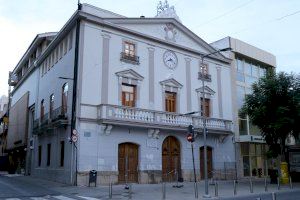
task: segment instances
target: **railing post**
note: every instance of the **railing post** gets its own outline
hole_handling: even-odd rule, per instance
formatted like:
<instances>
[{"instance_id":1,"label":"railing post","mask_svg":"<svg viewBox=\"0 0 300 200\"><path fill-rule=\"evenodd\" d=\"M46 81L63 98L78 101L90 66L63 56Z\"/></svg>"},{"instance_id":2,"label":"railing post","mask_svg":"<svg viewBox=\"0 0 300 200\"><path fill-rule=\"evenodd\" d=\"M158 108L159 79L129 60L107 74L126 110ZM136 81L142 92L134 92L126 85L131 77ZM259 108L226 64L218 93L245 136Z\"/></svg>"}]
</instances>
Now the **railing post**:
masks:
<instances>
[{"instance_id":1,"label":"railing post","mask_svg":"<svg viewBox=\"0 0 300 200\"><path fill-rule=\"evenodd\" d=\"M289 178L290 189L293 189L292 179L290 175Z\"/></svg>"},{"instance_id":2,"label":"railing post","mask_svg":"<svg viewBox=\"0 0 300 200\"><path fill-rule=\"evenodd\" d=\"M109 199L112 199L112 184L111 177L109 177Z\"/></svg>"},{"instance_id":3,"label":"railing post","mask_svg":"<svg viewBox=\"0 0 300 200\"><path fill-rule=\"evenodd\" d=\"M166 199L166 184L164 181L162 184L162 199Z\"/></svg>"},{"instance_id":4,"label":"railing post","mask_svg":"<svg viewBox=\"0 0 300 200\"><path fill-rule=\"evenodd\" d=\"M276 193L274 192L272 192L272 200L276 200Z\"/></svg>"},{"instance_id":5,"label":"railing post","mask_svg":"<svg viewBox=\"0 0 300 200\"><path fill-rule=\"evenodd\" d=\"M234 192L233 190L234 197L237 193L237 189L236 180L234 180L233 182Z\"/></svg>"},{"instance_id":6,"label":"railing post","mask_svg":"<svg viewBox=\"0 0 300 200\"><path fill-rule=\"evenodd\" d=\"M252 178L250 178L250 193L253 193L253 185Z\"/></svg>"},{"instance_id":7,"label":"railing post","mask_svg":"<svg viewBox=\"0 0 300 200\"><path fill-rule=\"evenodd\" d=\"M215 179L215 197L218 197L218 183Z\"/></svg>"},{"instance_id":8,"label":"railing post","mask_svg":"<svg viewBox=\"0 0 300 200\"><path fill-rule=\"evenodd\" d=\"M268 190L267 177L265 177L264 184L265 192L269 191Z\"/></svg>"},{"instance_id":9,"label":"railing post","mask_svg":"<svg viewBox=\"0 0 300 200\"><path fill-rule=\"evenodd\" d=\"M132 199L132 183L130 183L129 186L129 199Z\"/></svg>"}]
</instances>

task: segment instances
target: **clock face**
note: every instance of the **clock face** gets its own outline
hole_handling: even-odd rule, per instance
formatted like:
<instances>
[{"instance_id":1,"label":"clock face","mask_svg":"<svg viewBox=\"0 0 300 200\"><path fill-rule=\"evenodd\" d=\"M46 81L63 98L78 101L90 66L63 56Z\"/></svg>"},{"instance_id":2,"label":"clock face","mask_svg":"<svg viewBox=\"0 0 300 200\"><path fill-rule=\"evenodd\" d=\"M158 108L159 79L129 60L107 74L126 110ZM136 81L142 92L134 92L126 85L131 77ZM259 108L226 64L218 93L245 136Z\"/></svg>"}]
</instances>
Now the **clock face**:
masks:
<instances>
[{"instance_id":1,"label":"clock face","mask_svg":"<svg viewBox=\"0 0 300 200\"><path fill-rule=\"evenodd\" d=\"M177 65L178 62L177 57L174 52L168 50L168 51L165 52L163 56L163 60L165 65L169 68L171 69L175 69Z\"/></svg>"}]
</instances>

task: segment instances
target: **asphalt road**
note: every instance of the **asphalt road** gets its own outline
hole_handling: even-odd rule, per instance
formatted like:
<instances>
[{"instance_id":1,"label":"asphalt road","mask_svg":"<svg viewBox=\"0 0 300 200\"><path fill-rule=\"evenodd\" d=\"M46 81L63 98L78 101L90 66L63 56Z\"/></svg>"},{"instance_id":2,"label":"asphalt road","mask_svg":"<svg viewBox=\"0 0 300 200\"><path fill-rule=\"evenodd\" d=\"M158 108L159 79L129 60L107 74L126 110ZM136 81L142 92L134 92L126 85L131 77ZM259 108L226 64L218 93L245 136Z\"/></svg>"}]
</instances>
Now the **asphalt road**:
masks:
<instances>
[{"instance_id":1,"label":"asphalt road","mask_svg":"<svg viewBox=\"0 0 300 200\"><path fill-rule=\"evenodd\" d=\"M35 183L27 181L26 179L19 179L10 177L0 176L0 199L17 198L26 199L26 197L40 197L48 195L60 195L60 193L52 190L43 185L42 185L38 182Z\"/></svg>"}]
</instances>

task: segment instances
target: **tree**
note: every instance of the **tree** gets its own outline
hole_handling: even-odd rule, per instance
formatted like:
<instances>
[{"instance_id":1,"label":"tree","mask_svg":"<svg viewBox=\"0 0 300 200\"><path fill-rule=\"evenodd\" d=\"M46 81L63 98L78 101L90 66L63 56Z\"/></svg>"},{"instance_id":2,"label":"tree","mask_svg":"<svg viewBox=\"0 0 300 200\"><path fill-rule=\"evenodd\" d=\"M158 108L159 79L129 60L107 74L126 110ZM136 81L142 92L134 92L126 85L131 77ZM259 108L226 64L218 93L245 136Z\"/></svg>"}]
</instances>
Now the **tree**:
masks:
<instances>
[{"instance_id":1,"label":"tree","mask_svg":"<svg viewBox=\"0 0 300 200\"><path fill-rule=\"evenodd\" d=\"M252 123L260 129L262 135L269 147L268 156L274 158L281 154L283 162L286 160L284 152L286 145L286 138L290 135L297 139L299 135L300 125L300 77L292 74L287 74L282 72L277 74L273 72L269 72L266 77L263 77L257 82L252 85L252 94L246 95L244 104L241 110L241 114L247 114Z\"/></svg>"}]
</instances>

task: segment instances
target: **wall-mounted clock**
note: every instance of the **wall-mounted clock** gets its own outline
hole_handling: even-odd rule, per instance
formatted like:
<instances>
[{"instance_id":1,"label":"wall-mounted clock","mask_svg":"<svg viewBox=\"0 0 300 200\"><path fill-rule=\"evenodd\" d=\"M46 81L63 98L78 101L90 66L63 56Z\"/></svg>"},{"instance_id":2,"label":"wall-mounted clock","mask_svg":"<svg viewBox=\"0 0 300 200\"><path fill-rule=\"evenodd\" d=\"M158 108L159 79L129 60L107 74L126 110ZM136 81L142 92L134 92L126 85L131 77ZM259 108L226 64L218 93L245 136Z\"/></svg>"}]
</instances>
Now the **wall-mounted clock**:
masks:
<instances>
[{"instance_id":1,"label":"wall-mounted clock","mask_svg":"<svg viewBox=\"0 0 300 200\"><path fill-rule=\"evenodd\" d=\"M168 50L164 52L163 58L164 64L169 68L173 70L177 67L178 61L176 54L172 51Z\"/></svg>"}]
</instances>

